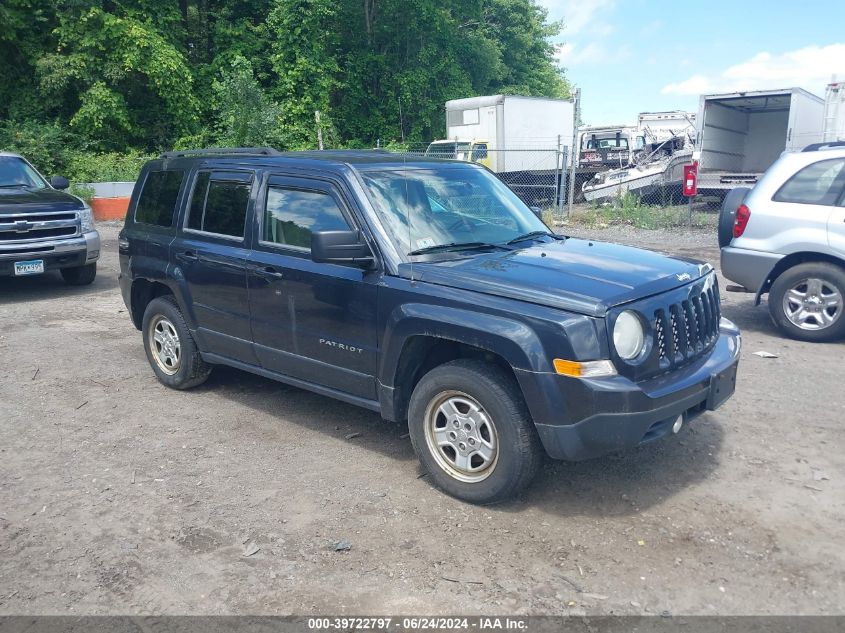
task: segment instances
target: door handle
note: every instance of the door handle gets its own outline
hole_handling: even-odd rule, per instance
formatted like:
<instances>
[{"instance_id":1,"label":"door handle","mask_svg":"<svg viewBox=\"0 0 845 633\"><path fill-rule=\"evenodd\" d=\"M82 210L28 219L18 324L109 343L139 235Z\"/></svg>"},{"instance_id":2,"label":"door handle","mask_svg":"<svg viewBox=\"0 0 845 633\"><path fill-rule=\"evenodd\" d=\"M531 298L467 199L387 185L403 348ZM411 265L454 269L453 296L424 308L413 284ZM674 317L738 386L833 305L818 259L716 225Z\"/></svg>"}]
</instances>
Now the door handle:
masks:
<instances>
[{"instance_id":1,"label":"door handle","mask_svg":"<svg viewBox=\"0 0 845 633\"><path fill-rule=\"evenodd\" d=\"M189 262L194 262L198 260L198 256L195 252L188 250L177 254L176 258L182 261Z\"/></svg>"},{"instance_id":2,"label":"door handle","mask_svg":"<svg viewBox=\"0 0 845 633\"><path fill-rule=\"evenodd\" d=\"M282 279L285 275L272 266L265 266L263 267L257 267L254 269L257 274L262 277L272 279Z\"/></svg>"}]
</instances>

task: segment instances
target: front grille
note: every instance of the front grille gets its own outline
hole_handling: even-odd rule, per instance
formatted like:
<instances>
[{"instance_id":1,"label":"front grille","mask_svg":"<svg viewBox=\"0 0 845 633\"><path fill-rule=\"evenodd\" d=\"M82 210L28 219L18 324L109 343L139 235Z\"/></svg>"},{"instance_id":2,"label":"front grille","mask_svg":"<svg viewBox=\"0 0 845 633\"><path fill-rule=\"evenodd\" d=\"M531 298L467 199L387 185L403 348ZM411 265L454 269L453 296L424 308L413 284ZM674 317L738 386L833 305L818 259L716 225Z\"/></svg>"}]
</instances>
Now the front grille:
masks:
<instances>
[{"instance_id":1,"label":"front grille","mask_svg":"<svg viewBox=\"0 0 845 633\"><path fill-rule=\"evenodd\" d=\"M40 213L21 213L0 215L0 246L6 246L18 243L69 237L77 235L80 227L76 212L42 212Z\"/></svg>"},{"instance_id":2,"label":"front grille","mask_svg":"<svg viewBox=\"0 0 845 633\"><path fill-rule=\"evenodd\" d=\"M715 343L719 336L720 300L717 284L712 284L700 293L692 295L687 299L656 310L654 314L654 328L655 344L661 369L676 367L699 357Z\"/></svg>"},{"instance_id":3,"label":"front grille","mask_svg":"<svg viewBox=\"0 0 845 633\"><path fill-rule=\"evenodd\" d=\"M0 231L0 242L11 242L27 240L35 240L55 237L70 236L76 234L77 230L75 226L66 226L66 227L34 229L22 232L6 231Z\"/></svg>"},{"instance_id":4,"label":"front grille","mask_svg":"<svg viewBox=\"0 0 845 633\"><path fill-rule=\"evenodd\" d=\"M30 222L41 222L68 221L72 222L76 220L76 214L73 212L65 213L30 214L20 214L13 216L4 216L0 215L0 229L2 229L4 224L8 225L13 224L17 221L25 219Z\"/></svg>"}]
</instances>

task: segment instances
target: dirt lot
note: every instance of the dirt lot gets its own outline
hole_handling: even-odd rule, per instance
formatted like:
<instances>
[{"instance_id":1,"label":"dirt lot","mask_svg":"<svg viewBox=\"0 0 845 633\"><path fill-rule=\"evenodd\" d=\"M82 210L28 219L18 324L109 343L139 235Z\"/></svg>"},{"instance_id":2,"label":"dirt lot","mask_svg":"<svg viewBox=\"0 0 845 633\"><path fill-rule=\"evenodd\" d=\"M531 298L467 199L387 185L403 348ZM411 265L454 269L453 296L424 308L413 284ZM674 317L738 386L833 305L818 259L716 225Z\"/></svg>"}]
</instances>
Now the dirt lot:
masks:
<instances>
[{"instance_id":1,"label":"dirt lot","mask_svg":"<svg viewBox=\"0 0 845 633\"><path fill-rule=\"evenodd\" d=\"M724 313L743 328L744 346L737 395L718 412L705 415L678 436L635 451L577 464L549 463L533 486L518 500L492 508L472 507L442 495L422 476L403 429L382 421L375 414L244 373L219 367L205 386L185 393L168 390L156 381L117 291L116 224L101 225L105 252L96 283L84 290L65 287L58 276L0 283L0 614L497 613L842 614L845 610L845 494L845 392L842 387L843 344L809 345L778 337L764 307L754 308L749 296L725 294ZM595 238L627 242L719 261L712 232L668 233L610 229L588 231ZM336 553L331 544L347 539L352 550ZM778 354L775 360L752 355L759 349Z\"/></svg>"}]
</instances>

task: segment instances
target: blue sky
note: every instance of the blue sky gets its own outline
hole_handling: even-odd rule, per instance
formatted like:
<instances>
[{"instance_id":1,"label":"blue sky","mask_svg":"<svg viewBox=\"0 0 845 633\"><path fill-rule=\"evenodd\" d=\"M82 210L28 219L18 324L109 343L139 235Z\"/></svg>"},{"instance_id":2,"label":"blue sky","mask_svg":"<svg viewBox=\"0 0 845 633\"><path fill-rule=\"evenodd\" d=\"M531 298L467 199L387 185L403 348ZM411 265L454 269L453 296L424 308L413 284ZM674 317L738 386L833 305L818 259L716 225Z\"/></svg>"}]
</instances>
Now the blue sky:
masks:
<instances>
[{"instance_id":1,"label":"blue sky","mask_svg":"<svg viewBox=\"0 0 845 633\"><path fill-rule=\"evenodd\" d=\"M548 9L550 19L562 19L566 27L557 39L558 58L570 81L582 89L582 120L589 125L633 122L639 112L677 109L697 111L699 94L707 93L800 86L822 96L832 73L837 73L840 81L845 80L845 1L741 0L674 1L618 0L536 0Z\"/></svg>"}]
</instances>

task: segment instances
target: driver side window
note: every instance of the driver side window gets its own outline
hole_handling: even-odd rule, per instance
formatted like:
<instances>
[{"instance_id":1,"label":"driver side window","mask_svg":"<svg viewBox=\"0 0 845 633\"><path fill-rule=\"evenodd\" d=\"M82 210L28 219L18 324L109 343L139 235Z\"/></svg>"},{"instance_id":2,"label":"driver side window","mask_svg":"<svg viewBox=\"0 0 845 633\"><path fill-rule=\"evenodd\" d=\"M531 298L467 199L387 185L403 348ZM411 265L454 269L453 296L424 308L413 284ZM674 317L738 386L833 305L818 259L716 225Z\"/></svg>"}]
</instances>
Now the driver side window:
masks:
<instances>
[{"instance_id":1,"label":"driver side window","mask_svg":"<svg viewBox=\"0 0 845 633\"><path fill-rule=\"evenodd\" d=\"M271 185L268 188L262 228L261 240L266 243L289 246L310 250L311 246L311 233L315 231L342 230L349 230L349 226L334 198L326 192L303 190Z\"/></svg>"}]
</instances>

